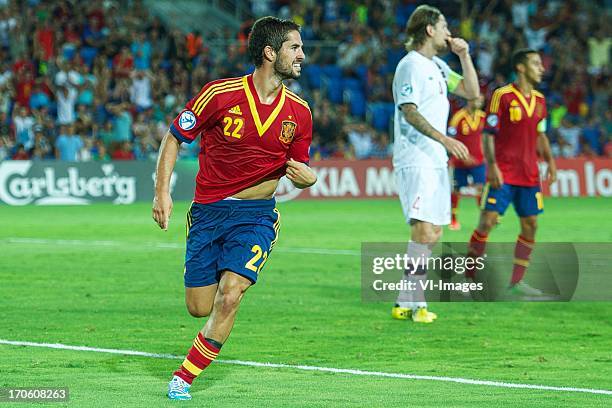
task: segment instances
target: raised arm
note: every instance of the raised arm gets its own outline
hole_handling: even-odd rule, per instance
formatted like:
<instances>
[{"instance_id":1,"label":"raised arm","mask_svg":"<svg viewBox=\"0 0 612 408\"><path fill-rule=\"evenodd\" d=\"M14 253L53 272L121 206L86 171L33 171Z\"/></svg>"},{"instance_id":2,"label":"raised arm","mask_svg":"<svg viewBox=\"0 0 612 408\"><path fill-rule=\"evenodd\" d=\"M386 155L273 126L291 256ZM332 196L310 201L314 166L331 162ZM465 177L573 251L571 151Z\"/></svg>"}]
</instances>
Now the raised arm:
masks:
<instances>
[{"instance_id":1,"label":"raised arm","mask_svg":"<svg viewBox=\"0 0 612 408\"><path fill-rule=\"evenodd\" d=\"M466 99L475 99L480 95L480 91L477 74L471 57L469 53L469 46L467 42L460 38L451 38L449 44L451 49L459 58L462 70L462 74L463 78L459 80L458 85L451 92Z\"/></svg>"},{"instance_id":2,"label":"raised arm","mask_svg":"<svg viewBox=\"0 0 612 408\"><path fill-rule=\"evenodd\" d=\"M173 206L172 199L170 193L170 180L176 162L180 144L178 140L168 131L163 139L160 147L156 169L155 186L155 194L152 211L152 216L161 229L167 230Z\"/></svg>"}]
</instances>

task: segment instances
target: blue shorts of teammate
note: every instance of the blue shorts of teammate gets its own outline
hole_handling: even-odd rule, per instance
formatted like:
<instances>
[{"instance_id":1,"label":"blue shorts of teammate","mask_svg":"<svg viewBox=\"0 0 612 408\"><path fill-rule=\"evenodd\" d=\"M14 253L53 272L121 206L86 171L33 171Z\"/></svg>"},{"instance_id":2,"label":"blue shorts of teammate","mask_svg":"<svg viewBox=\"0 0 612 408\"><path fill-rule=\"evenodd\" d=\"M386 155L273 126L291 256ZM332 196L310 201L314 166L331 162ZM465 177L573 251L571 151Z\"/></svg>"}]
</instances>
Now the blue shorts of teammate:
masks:
<instances>
[{"instance_id":1,"label":"blue shorts of teammate","mask_svg":"<svg viewBox=\"0 0 612 408\"><path fill-rule=\"evenodd\" d=\"M222 271L229 270L246 278L255 283L277 239L280 226L280 213L275 207L275 199L267 200L223 200L207 204L192 203L191 207L187 214L187 240L185 260L184 281L186 287L200 287L219 283Z\"/></svg>"},{"instance_id":2,"label":"blue shorts of teammate","mask_svg":"<svg viewBox=\"0 0 612 408\"><path fill-rule=\"evenodd\" d=\"M503 184L500 189L494 189L487 183L483 190L481 205L481 209L488 211L495 211L502 215L504 214L511 201L515 210L519 217L526 217L536 215L543 212L543 197L539 186L527 187L507 184Z\"/></svg>"},{"instance_id":3,"label":"blue shorts of teammate","mask_svg":"<svg viewBox=\"0 0 612 408\"><path fill-rule=\"evenodd\" d=\"M486 168L484 163L475 167L463 168L454 168L454 186L457 190L462 187L466 187L470 185L468 182L468 176L472 176L472 184L484 184L486 180Z\"/></svg>"}]
</instances>

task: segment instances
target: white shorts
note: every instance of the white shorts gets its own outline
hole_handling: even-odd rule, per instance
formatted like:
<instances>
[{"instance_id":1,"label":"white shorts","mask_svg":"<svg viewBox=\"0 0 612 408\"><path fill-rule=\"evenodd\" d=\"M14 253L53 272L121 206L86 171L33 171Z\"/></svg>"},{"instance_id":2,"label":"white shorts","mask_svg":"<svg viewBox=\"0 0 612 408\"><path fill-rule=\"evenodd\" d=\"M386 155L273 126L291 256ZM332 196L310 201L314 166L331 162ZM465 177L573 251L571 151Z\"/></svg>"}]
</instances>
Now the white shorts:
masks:
<instances>
[{"instance_id":1,"label":"white shorts","mask_svg":"<svg viewBox=\"0 0 612 408\"><path fill-rule=\"evenodd\" d=\"M432 223L431 224L440 226L449 224L451 219L451 191L448 170L447 168L428 168L410 167L410 168L395 169L395 180L404 215L408 224L411 219Z\"/></svg>"}]
</instances>

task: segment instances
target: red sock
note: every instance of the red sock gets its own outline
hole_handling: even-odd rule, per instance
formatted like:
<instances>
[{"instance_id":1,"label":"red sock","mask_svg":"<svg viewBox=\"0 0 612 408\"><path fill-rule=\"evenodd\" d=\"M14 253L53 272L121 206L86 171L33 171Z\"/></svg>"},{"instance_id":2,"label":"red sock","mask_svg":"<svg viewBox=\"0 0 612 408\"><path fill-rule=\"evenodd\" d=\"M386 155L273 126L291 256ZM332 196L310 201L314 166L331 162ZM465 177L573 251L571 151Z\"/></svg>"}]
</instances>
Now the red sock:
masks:
<instances>
[{"instance_id":1,"label":"red sock","mask_svg":"<svg viewBox=\"0 0 612 408\"><path fill-rule=\"evenodd\" d=\"M457 222L458 204L460 197L459 193L453 192L452 191L451 198L451 205L452 211L451 209L452 222Z\"/></svg>"},{"instance_id":2,"label":"red sock","mask_svg":"<svg viewBox=\"0 0 612 408\"><path fill-rule=\"evenodd\" d=\"M176 371L173 374L181 378L188 383L191 384L196 377L216 358L220 350L205 339L201 332L197 336L194 341L194 342L180 368Z\"/></svg>"},{"instance_id":3,"label":"red sock","mask_svg":"<svg viewBox=\"0 0 612 408\"><path fill-rule=\"evenodd\" d=\"M533 249L535 242L527 239L520 235L519 235L516 243L514 255L513 270L511 281L511 285L515 284L522 280L529 264L530 255Z\"/></svg>"},{"instance_id":4,"label":"red sock","mask_svg":"<svg viewBox=\"0 0 612 408\"><path fill-rule=\"evenodd\" d=\"M488 237L488 234L481 234L475 229L469 241L468 252L468 256L474 258L480 257L484 254ZM473 268L469 268L465 273L466 277L474 279L476 270Z\"/></svg>"},{"instance_id":5,"label":"red sock","mask_svg":"<svg viewBox=\"0 0 612 408\"><path fill-rule=\"evenodd\" d=\"M477 194L475 198L476 198L477 204L480 209L481 205L482 194Z\"/></svg>"}]
</instances>

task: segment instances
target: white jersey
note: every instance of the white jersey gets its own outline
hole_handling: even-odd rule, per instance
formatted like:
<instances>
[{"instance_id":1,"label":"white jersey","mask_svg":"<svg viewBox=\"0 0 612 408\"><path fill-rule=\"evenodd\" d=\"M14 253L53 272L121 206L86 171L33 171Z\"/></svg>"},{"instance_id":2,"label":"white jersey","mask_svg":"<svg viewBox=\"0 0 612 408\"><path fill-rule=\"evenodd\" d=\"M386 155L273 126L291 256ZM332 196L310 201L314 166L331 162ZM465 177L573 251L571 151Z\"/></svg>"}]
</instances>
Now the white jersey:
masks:
<instances>
[{"instance_id":1,"label":"white jersey","mask_svg":"<svg viewBox=\"0 0 612 408\"><path fill-rule=\"evenodd\" d=\"M413 50L401 59L396 69L393 82L393 94L395 106L394 127L394 141L393 164L395 169L411 167L430 168L443 168L447 167L448 158L446 150L440 143L422 134L407 122L401 109L401 105L409 103L416 105L418 112L437 130L442 134L446 134L447 125L450 108L447 93L449 89L453 92L463 77L453 72L444 61L437 57L430 59Z\"/></svg>"}]
</instances>

